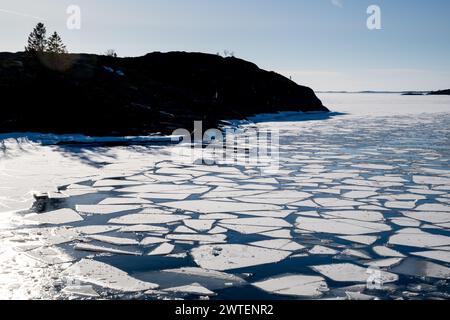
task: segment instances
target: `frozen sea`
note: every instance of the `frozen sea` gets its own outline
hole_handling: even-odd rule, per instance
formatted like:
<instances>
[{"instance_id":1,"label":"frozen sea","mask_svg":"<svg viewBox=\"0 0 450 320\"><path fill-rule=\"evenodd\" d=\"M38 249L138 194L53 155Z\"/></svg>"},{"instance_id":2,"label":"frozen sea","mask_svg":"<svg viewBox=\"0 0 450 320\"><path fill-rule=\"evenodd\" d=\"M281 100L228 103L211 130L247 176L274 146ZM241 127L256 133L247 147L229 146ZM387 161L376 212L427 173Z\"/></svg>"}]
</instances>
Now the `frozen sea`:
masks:
<instances>
[{"instance_id":1,"label":"frozen sea","mask_svg":"<svg viewBox=\"0 0 450 320\"><path fill-rule=\"evenodd\" d=\"M242 125L243 129L279 130L279 171L261 174L261 170L249 164L186 162L172 156L176 146L164 144L149 144L141 139L123 146L108 146L84 140L84 145L66 143L71 137L30 134L0 135L0 299L343 299L359 300L382 299L450 299L450 96L403 96L396 94L326 94L318 94L332 114L303 114L261 115ZM33 194L48 197L47 201L35 204Z\"/></svg>"}]
</instances>

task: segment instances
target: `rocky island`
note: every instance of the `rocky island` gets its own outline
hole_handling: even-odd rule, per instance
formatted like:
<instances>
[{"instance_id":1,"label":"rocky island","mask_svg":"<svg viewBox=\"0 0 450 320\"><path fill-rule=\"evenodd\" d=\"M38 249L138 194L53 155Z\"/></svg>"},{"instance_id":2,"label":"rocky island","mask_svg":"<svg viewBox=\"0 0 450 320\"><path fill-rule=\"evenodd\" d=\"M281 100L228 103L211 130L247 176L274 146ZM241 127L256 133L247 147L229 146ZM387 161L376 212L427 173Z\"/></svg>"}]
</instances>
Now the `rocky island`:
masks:
<instances>
[{"instance_id":1,"label":"rocky island","mask_svg":"<svg viewBox=\"0 0 450 320\"><path fill-rule=\"evenodd\" d=\"M126 58L88 54L14 53L0 53L0 94L2 98L2 112L0 116L0 132L80 133L90 135L142 135L158 133L167 134L178 128L192 128L194 120L202 120L205 126L216 127L221 120L242 119L260 113L272 113L280 111L328 111L310 88L302 86L276 73L263 70L252 63L233 57L224 57L210 54L178 52L163 53L155 52L140 57Z\"/></svg>"}]
</instances>

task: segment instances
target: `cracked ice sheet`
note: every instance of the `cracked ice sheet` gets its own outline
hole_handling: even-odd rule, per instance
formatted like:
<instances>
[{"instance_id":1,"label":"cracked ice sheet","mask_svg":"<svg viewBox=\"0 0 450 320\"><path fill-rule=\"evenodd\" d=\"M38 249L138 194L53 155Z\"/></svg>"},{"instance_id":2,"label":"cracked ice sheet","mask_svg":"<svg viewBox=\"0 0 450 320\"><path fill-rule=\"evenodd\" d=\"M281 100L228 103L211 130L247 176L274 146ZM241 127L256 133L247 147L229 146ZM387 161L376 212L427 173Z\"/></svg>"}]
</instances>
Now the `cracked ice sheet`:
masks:
<instances>
[{"instance_id":1,"label":"cracked ice sheet","mask_svg":"<svg viewBox=\"0 0 450 320\"><path fill-rule=\"evenodd\" d=\"M108 221L108 223L113 224L133 225L152 224L162 224L180 221L187 219L190 219L190 216L177 215L171 214L153 214L147 213L149 214L133 214L122 216L118 218L114 218Z\"/></svg>"},{"instance_id":2,"label":"cracked ice sheet","mask_svg":"<svg viewBox=\"0 0 450 320\"><path fill-rule=\"evenodd\" d=\"M259 211L274 210L278 210L283 209L279 206L266 204L254 204L234 202L221 201L199 200L193 200L191 201L180 201L174 202L162 203L160 204L164 206L182 210L191 211L207 214L212 213L233 213L237 211Z\"/></svg>"},{"instance_id":3,"label":"cracked ice sheet","mask_svg":"<svg viewBox=\"0 0 450 320\"><path fill-rule=\"evenodd\" d=\"M367 271L367 269L353 264L348 263L344 263L340 264L336 263L337 264L324 265L312 266L311 268L315 271L334 281L341 282L349 282L366 283L371 275ZM383 271L380 271L383 283L390 283L398 281L398 276L395 274Z\"/></svg>"},{"instance_id":4,"label":"cracked ice sheet","mask_svg":"<svg viewBox=\"0 0 450 320\"><path fill-rule=\"evenodd\" d=\"M109 214L125 212L130 211L141 209L144 208L140 205L76 205L76 210L81 213L86 214L90 214L109 215Z\"/></svg>"},{"instance_id":5,"label":"cracked ice sheet","mask_svg":"<svg viewBox=\"0 0 450 320\"><path fill-rule=\"evenodd\" d=\"M340 218L358 220L362 221L375 222L383 221L384 217L381 213L373 211L353 210L350 210L346 211L326 211L321 214L325 216L332 218Z\"/></svg>"},{"instance_id":6,"label":"cracked ice sheet","mask_svg":"<svg viewBox=\"0 0 450 320\"><path fill-rule=\"evenodd\" d=\"M368 222L345 219L319 219L313 218L301 217L297 219L296 227L300 229L314 232L334 234L343 235L361 235L379 233L391 230L391 227L385 224L379 223Z\"/></svg>"},{"instance_id":7,"label":"cracked ice sheet","mask_svg":"<svg viewBox=\"0 0 450 320\"><path fill-rule=\"evenodd\" d=\"M292 252L271 249L261 248L246 245L230 244L229 245L201 246L191 250L191 254L197 264L202 268L221 271L239 269L254 266L279 262L287 258Z\"/></svg>"},{"instance_id":8,"label":"cracked ice sheet","mask_svg":"<svg viewBox=\"0 0 450 320\"><path fill-rule=\"evenodd\" d=\"M234 198L237 200L248 203L266 203L270 204L283 205L304 200L311 197L312 195L308 193L288 190L282 191L275 191L256 195Z\"/></svg>"},{"instance_id":9,"label":"cracked ice sheet","mask_svg":"<svg viewBox=\"0 0 450 320\"><path fill-rule=\"evenodd\" d=\"M150 274L149 278L151 279L153 275L158 281L162 287L186 286L194 283L198 283L210 290L216 290L233 287L242 286L246 284L246 281L235 275L222 272L216 271L193 267L183 267L183 268L158 271Z\"/></svg>"},{"instance_id":10,"label":"cracked ice sheet","mask_svg":"<svg viewBox=\"0 0 450 320\"><path fill-rule=\"evenodd\" d=\"M140 243L137 240L133 239L120 237L116 237L101 235L92 235L87 238L94 240L114 245L120 245L118 246L127 245L136 245Z\"/></svg>"},{"instance_id":11,"label":"cracked ice sheet","mask_svg":"<svg viewBox=\"0 0 450 320\"><path fill-rule=\"evenodd\" d=\"M304 249L305 247L295 242L288 239L277 239L275 240L267 240L255 242L250 243L250 245L271 249L274 249L288 251L296 251Z\"/></svg>"},{"instance_id":12,"label":"cracked ice sheet","mask_svg":"<svg viewBox=\"0 0 450 320\"><path fill-rule=\"evenodd\" d=\"M106 253L124 255L138 256L142 255L142 253L137 251L133 251L125 250L114 248L102 246L100 246L84 243L79 243L74 246L74 249L80 251L84 251L98 253Z\"/></svg>"},{"instance_id":13,"label":"cracked ice sheet","mask_svg":"<svg viewBox=\"0 0 450 320\"><path fill-rule=\"evenodd\" d=\"M160 184L156 183L154 184L147 184L139 186L130 187L118 189L115 191L126 193L136 193L140 194L151 193L160 193L165 194L163 193L176 194L189 194L187 195L196 194L200 194L208 192L212 188L194 185L188 184L190 185Z\"/></svg>"},{"instance_id":14,"label":"cracked ice sheet","mask_svg":"<svg viewBox=\"0 0 450 320\"><path fill-rule=\"evenodd\" d=\"M192 241L204 243L225 243L227 238L227 236L223 234L171 234L167 236L167 239L171 240L186 241Z\"/></svg>"},{"instance_id":15,"label":"cracked ice sheet","mask_svg":"<svg viewBox=\"0 0 450 320\"><path fill-rule=\"evenodd\" d=\"M149 253L147 254L150 256L167 255L171 253L174 250L175 246L171 244L167 243L163 243Z\"/></svg>"},{"instance_id":16,"label":"cracked ice sheet","mask_svg":"<svg viewBox=\"0 0 450 320\"><path fill-rule=\"evenodd\" d=\"M393 268L392 271L398 274L400 274L418 277L427 277L440 279L444 279L446 280L450 278L450 268L431 262L415 258L407 258L399 265Z\"/></svg>"},{"instance_id":17,"label":"cracked ice sheet","mask_svg":"<svg viewBox=\"0 0 450 320\"><path fill-rule=\"evenodd\" d=\"M62 292L70 296L74 296L72 295L78 296L94 298L100 298L100 295L95 291L91 285L85 285L83 286L68 286L63 289Z\"/></svg>"},{"instance_id":18,"label":"cracked ice sheet","mask_svg":"<svg viewBox=\"0 0 450 320\"><path fill-rule=\"evenodd\" d=\"M416 220L437 224L443 223L450 222L450 213L442 212L402 212L403 215L409 218Z\"/></svg>"},{"instance_id":19,"label":"cracked ice sheet","mask_svg":"<svg viewBox=\"0 0 450 320\"><path fill-rule=\"evenodd\" d=\"M412 229L404 229L391 236L389 240L389 244L405 246L409 247L426 248L450 245L450 237L442 235L437 235L425 232L419 229Z\"/></svg>"},{"instance_id":20,"label":"cracked ice sheet","mask_svg":"<svg viewBox=\"0 0 450 320\"><path fill-rule=\"evenodd\" d=\"M360 205L364 205L366 203L361 202L346 200L341 199L337 198L315 198L314 201L318 204L323 207L351 207Z\"/></svg>"},{"instance_id":21,"label":"cracked ice sheet","mask_svg":"<svg viewBox=\"0 0 450 320\"><path fill-rule=\"evenodd\" d=\"M414 252L410 254L417 256L426 258L434 260L443 262L450 263L450 251L442 251L437 250L433 251L415 252Z\"/></svg>"},{"instance_id":22,"label":"cracked ice sheet","mask_svg":"<svg viewBox=\"0 0 450 320\"><path fill-rule=\"evenodd\" d=\"M284 227L292 227L292 225L286 221L282 219L272 218L241 218L237 219L231 219L221 220L220 223L221 225L226 227L228 225L241 225L269 227L283 228Z\"/></svg>"},{"instance_id":23,"label":"cracked ice sheet","mask_svg":"<svg viewBox=\"0 0 450 320\"><path fill-rule=\"evenodd\" d=\"M104 263L88 259L83 259L65 270L62 275L70 279L73 279L92 284L100 286L105 288L123 292L143 292L147 290L157 289L158 285L153 283L145 282L136 279L130 276L125 272L121 270Z\"/></svg>"},{"instance_id":24,"label":"cracked ice sheet","mask_svg":"<svg viewBox=\"0 0 450 320\"><path fill-rule=\"evenodd\" d=\"M47 213L30 215L24 219L29 220L42 224L59 225L75 222L83 221L83 218L77 213L71 209L59 209L59 210L48 212Z\"/></svg>"},{"instance_id":25,"label":"cracked ice sheet","mask_svg":"<svg viewBox=\"0 0 450 320\"><path fill-rule=\"evenodd\" d=\"M335 255L339 253L339 251L326 247L318 245L316 245L310 250L309 251L310 254L317 255Z\"/></svg>"},{"instance_id":26,"label":"cracked ice sheet","mask_svg":"<svg viewBox=\"0 0 450 320\"><path fill-rule=\"evenodd\" d=\"M280 295L317 298L323 295L323 293L329 290L324 278L316 276L298 275L288 275L284 276L281 276L254 283L253 285L267 292L268 292Z\"/></svg>"},{"instance_id":27,"label":"cracked ice sheet","mask_svg":"<svg viewBox=\"0 0 450 320\"><path fill-rule=\"evenodd\" d=\"M195 295L208 296L212 296L216 294L201 285L197 283L192 283L192 284L184 286L168 288L167 289L163 289L163 291L167 292L178 293L182 293Z\"/></svg>"},{"instance_id":28,"label":"cracked ice sheet","mask_svg":"<svg viewBox=\"0 0 450 320\"><path fill-rule=\"evenodd\" d=\"M132 204L136 205L141 204L151 204L152 202L148 200L137 197L132 197L131 195L127 195L127 197L106 198L99 203L97 204L102 205L125 205Z\"/></svg>"}]
</instances>

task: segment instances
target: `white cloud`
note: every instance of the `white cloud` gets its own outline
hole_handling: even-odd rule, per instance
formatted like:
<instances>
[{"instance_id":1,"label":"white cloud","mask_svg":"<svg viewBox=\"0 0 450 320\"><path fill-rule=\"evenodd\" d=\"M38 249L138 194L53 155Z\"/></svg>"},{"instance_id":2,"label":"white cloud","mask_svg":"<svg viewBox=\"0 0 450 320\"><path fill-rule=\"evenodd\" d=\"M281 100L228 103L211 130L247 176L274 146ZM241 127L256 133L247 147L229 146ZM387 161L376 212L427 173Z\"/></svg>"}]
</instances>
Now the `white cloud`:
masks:
<instances>
[{"instance_id":1,"label":"white cloud","mask_svg":"<svg viewBox=\"0 0 450 320\"><path fill-rule=\"evenodd\" d=\"M335 6L341 8L343 8L344 5L343 0L331 0L331 3Z\"/></svg>"}]
</instances>

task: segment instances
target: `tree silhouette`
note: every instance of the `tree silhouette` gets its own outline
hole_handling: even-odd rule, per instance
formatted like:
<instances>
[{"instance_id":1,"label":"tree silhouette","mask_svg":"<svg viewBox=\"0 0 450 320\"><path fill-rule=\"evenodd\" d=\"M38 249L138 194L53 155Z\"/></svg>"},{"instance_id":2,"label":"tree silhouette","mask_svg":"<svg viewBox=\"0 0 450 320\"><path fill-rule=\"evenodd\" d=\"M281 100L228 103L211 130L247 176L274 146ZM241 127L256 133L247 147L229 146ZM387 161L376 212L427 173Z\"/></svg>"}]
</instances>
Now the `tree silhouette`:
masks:
<instances>
[{"instance_id":1,"label":"tree silhouette","mask_svg":"<svg viewBox=\"0 0 450 320\"><path fill-rule=\"evenodd\" d=\"M32 52L36 53L37 52L41 53L45 51L46 47L47 40L46 39L46 28L44 24L42 23L38 23L36 27L34 29L30 34L28 38L28 45L24 48L28 52Z\"/></svg>"},{"instance_id":2,"label":"tree silhouette","mask_svg":"<svg viewBox=\"0 0 450 320\"><path fill-rule=\"evenodd\" d=\"M105 52L105 56L112 57L116 58L117 56L117 54L115 50L113 49L109 49Z\"/></svg>"},{"instance_id":3,"label":"tree silhouette","mask_svg":"<svg viewBox=\"0 0 450 320\"><path fill-rule=\"evenodd\" d=\"M60 54L67 53L66 47L63 43L60 37L57 32L54 32L49 38L47 42L46 51L50 53Z\"/></svg>"}]
</instances>

